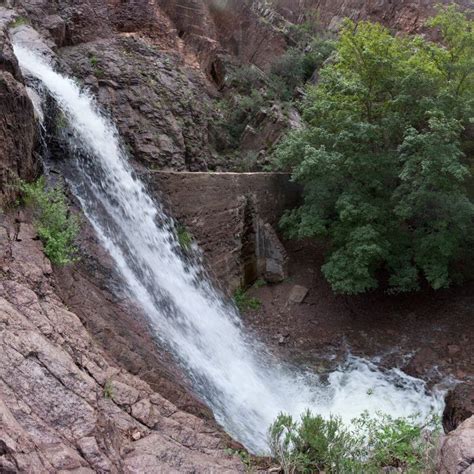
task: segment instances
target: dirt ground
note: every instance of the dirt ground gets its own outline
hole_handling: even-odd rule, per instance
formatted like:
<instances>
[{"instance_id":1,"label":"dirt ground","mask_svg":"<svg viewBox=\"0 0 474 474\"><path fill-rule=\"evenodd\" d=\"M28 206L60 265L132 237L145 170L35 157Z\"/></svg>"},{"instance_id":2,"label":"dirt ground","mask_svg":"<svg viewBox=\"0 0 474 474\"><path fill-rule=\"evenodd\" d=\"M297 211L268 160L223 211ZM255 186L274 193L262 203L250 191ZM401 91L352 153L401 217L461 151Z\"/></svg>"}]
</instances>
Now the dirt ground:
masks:
<instances>
[{"instance_id":1,"label":"dirt ground","mask_svg":"<svg viewBox=\"0 0 474 474\"><path fill-rule=\"evenodd\" d=\"M343 360L349 352L357 356L375 358L380 365L388 368L397 367L414 376L420 377L432 384L447 380L451 382L474 380L474 282L462 287L439 291L425 290L416 294L390 296L381 291L358 297L335 296L319 270L323 262L323 252L312 243L285 242L291 260L289 278L282 283L249 289L248 294L259 299L263 303L260 309L247 311L244 317L246 322L279 356L302 363L322 372ZM302 304L289 303L289 294L295 284L307 287L309 291Z\"/></svg>"}]
</instances>

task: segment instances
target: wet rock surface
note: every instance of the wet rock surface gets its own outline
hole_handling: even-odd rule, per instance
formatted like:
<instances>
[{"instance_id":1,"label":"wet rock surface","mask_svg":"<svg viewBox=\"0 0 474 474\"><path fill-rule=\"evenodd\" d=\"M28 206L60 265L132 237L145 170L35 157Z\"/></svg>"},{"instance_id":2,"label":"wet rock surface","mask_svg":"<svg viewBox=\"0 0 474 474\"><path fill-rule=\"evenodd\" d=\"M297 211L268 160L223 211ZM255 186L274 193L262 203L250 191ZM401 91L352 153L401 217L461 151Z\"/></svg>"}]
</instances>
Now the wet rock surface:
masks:
<instances>
[{"instance_id":1,"label":"wet rock surface","mask_svg":"<svg viewBox=\"0 0 474 474\"><path fill-rule=\"evenodd\" d=\"M199 74L183 65L179 57L162 51L160 47L135 36L120 36L114 38L63 49L60 56L71 68L74 76L82 78L95 94L99 101L113 116L121 136L136 160L151 169L164 169L204 171L213 160L209 132L210 121L212 117L208 87Z\"/></svg>"},{"instance_id":2,"label":"wet rock surface","mask_svg":"<svg viewBox=\"0 0 474 474\"><path fill-rule=\"evenodd\" d=\"M114 264L111 258L101 246L93 230L87 222L83 222L79 243L81 251L81 260L73 266L54 268L54 284L56 293L80 319L93 339L116 364L144 380L156 391L176 405L179 409L206 419L211 425L216 426L211 411L192 394L182 371L178 369L174 358L156 339L138 302L131 301L123 291L121 279L115 270Z\"/></svg>"},{"instance_id":3,"label":"wet rock surface","mask_svg":"<svg viewBox=\"0 0 474 474\"><path fill-rule=\"evenodd\" d=\"M446 406L443 415L443 425L446 432L454 430L463 422L474 415L474 383L472 382L460 383L449 392L446 398Z\"/></svg>"},{"instance_id":4,"label":"wet rock surface","mask_svg":"<svg viewBox=\"0 0 474 474\"><path fill-rule=\"evenodd\" d=\"M0 229L0 402L0 472L7 472L170 472L242 472L240 461L225 454L225 440L217 429L203 420L182 411L151 388L147 383L114 365L88 334L78 317L67 308L55 294L52 278L53 271L31 226L23 222L10 223L3 220Z\"/></svg>"},{"instance_id":5,"label":"wet rock surface","mask_svg":"<svg viewBox=\"0 0 474 474\"><path fill-rule=\"evenodd\" d=\"M35 153L36 145L36 126L32 104L28 96L18 64L14 55L8 30L8 26L14 19L13 11L4 9L0 5L0 206L4 206L12 202L17 195L17 179L31 179L37 175L40 167L38 158Z\"/></svg>"}]
</instances>

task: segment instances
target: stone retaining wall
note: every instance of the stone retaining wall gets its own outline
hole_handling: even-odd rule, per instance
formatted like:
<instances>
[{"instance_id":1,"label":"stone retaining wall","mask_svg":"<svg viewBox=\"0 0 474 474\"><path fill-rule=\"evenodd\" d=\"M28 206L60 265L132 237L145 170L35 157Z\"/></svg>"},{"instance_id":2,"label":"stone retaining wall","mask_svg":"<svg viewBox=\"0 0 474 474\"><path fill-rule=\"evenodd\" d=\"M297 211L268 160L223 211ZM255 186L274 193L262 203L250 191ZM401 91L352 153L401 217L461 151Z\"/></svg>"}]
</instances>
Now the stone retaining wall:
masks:
<instances>
[{"instance_id":1,"label":"stone retaining wall","mask_svg":"<svg viewBox=\"0 0 474 474\"><path fill-rule=\"evenodd\" d=\"M215 279L220 282L225 289L232 291L241 286L245 286L261 276L271 280L282 278L285 272L286 257L285 252L274 231L284 210L294 207L300 199L300 187L290 182L289 175L280 173L212 173L190 172L157 172L150 173L150 187L162 200L173 216L186 227L199 244L204 253L206 261Z\"/></svg>"}]
</instances>

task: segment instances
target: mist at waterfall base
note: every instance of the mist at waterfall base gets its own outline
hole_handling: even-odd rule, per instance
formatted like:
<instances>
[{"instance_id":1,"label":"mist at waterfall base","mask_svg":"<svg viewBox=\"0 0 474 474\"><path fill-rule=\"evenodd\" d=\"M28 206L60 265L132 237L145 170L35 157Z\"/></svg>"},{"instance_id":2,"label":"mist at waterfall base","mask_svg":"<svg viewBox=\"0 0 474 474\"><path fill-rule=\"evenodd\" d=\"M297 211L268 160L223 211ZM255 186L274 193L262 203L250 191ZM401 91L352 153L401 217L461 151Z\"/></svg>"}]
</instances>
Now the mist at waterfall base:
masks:
<instances>
[{"instance_id":1,"label":"mist at waterfall base","mask_svg":"<svg viewBox=\"0 0 474 474\"><path fill-rule=\"evenodd\" d=\"M281 363L269 354L258 340L243 328L238 312L213 288L200 266L181 257L174 233L172 220L166 216L160 204L150 197L141 181L135 177L115 127L101 112L90 94L80 89L75 81L56 72L45 60L20 45L15 45L15 53L23 70L42 85L54 99L67 120L72 134L71 147L80 144L81 153L72 153L66 165L72 169L67 175L68 183L103 245L112 257L123 279L128 296L141 305L159 339L169 347L185 371L195 390L212 409L217 420L225 430L256 454L268 452L267 429L281 411L297 417L307 409L324 416L339 415L347 422L367 409L371 414L380 411L396 417L417 414L423 419L431 412L440 413L443 404L441 394L429 394L423 381L410 377L398 370L381 371L370 362L351 357L322 383L316 374Z\"/></svg>"}]
</instances>

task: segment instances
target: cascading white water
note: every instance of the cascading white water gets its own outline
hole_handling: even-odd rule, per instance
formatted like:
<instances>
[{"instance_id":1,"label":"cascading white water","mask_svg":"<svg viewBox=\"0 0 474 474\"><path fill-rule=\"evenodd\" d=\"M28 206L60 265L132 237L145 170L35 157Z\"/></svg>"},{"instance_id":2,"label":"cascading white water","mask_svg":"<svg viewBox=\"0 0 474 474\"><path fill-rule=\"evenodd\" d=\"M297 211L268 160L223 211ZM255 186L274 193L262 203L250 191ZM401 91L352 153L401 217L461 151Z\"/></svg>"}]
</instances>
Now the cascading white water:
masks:
<instances>
[{"instance_id":1,"label":"cascading white water","mask_svg":"<svg viewBox=\"0 0 474 474\"><path fill-rule=\"evenodd\" d=\"M267 451L267 428L281 411L297 416L308 408L323 415L338 414L347 422L365 410L386 412L394 416L406 416L418 413L423 417L433 410L439 412L442 406L441 396L427 394L424 382L410 377L396 370L382 372L369 362L353 358L330 375L328 382L322 383L316 375L281 363L269 355L258 341L244 330L236 310L224 301L202 274L202 268L180 258L170 220L160 206L149 197L143 184L135 177L114 126L98 109L92 96L81 90L74 81L58 73L44 60L25 48L15 45L15 53L24 71L40 81L56 101L67 120L81 151L67 165L74 168L67 179L101 241L112 257L131 297L142 306L158 336L174 353L200 395L212 409L217 419L227 431L253 452L259 453Z\"/></svg>"}]
</instances>

